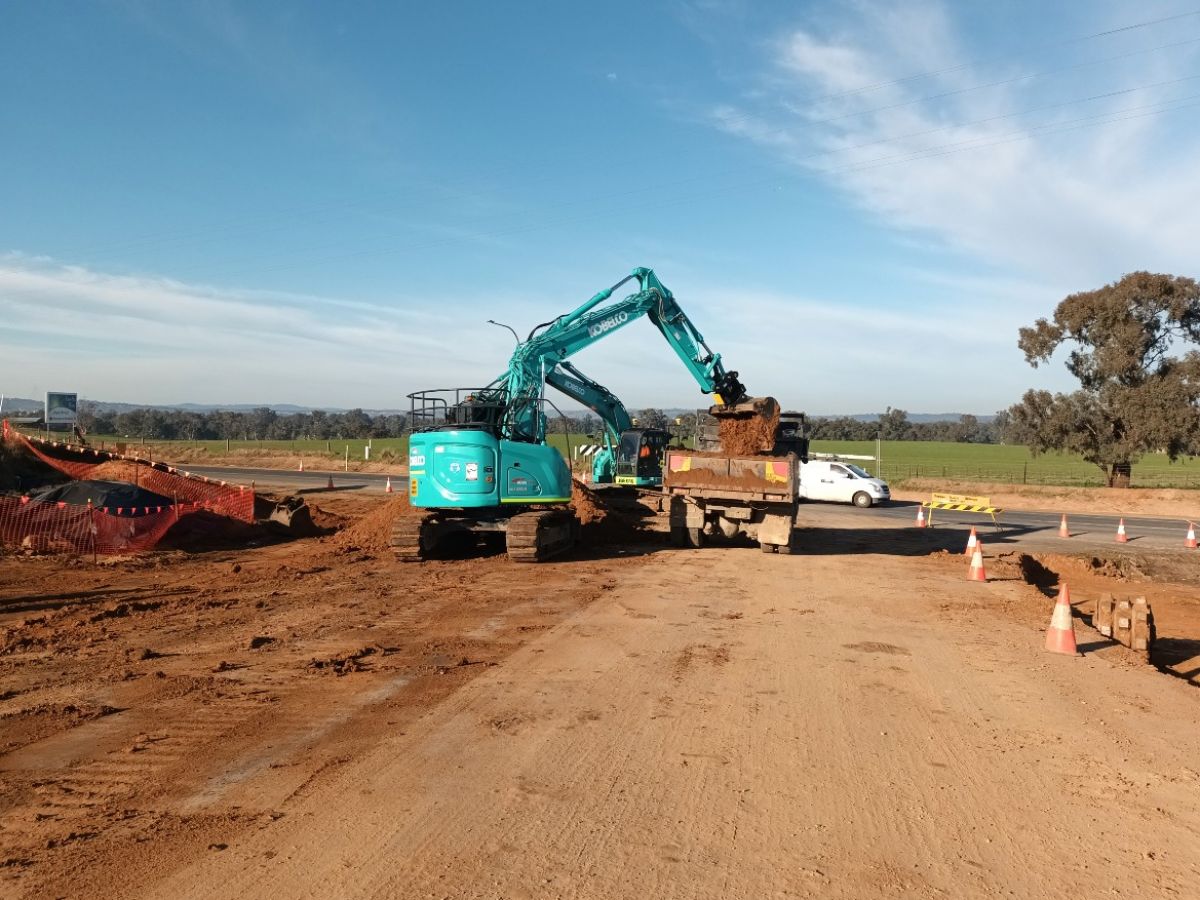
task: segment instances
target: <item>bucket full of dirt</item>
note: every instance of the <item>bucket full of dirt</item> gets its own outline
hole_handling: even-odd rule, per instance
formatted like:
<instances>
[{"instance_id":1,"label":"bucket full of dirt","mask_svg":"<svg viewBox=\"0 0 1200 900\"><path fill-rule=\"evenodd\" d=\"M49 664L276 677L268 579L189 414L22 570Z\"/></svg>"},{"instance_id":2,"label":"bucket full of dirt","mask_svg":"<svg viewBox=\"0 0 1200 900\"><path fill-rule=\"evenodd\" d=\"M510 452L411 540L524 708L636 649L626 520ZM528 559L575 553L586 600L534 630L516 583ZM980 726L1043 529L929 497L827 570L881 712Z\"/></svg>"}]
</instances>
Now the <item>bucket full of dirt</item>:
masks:
<instances>
[{"instance_id":1,"label":"bucket full of dirt","mask_svg":"<svg viewBox=\"0 0 1200 900\"><path fill-rule=\"evenodd\" d=\"M711 412L718 420L719 434L722 451L729 456L745 456L771 452L774 448L780 417L780 406L771 398L761 398L750 405L742 404L727 410L716 408Z\"/></svg>"}]
</instances>

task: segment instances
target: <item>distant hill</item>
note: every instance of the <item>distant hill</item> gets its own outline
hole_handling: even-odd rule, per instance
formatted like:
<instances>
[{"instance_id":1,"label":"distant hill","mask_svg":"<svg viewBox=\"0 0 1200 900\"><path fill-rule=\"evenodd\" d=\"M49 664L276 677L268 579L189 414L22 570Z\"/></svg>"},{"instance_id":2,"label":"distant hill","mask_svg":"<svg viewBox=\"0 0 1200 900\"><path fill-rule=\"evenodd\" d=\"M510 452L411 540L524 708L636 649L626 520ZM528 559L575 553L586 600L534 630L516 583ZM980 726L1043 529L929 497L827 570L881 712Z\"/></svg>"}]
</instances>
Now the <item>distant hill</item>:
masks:
<instances>
[{"instance_id":1,"label":"distant hill","mask_svg":"<svg viewBox=\"0 0 1200 900\"><path fill-rule=\"evenodd\" d=\"M248 412L265 406L282 415L309 413L318 410L333 413L344 413L353 407L315 407L284 403L280 404L261 403L215 404L184 403L174 404L144 404L113 401L93 400L89 398L80 402L86 402L99 413L120 413L140 409L153 409L205 413L218 411L237 412ZM25 398L4 397L3 412L30 411L42 412L45 401ZM408 413L407 409L390 409L363 409L370 416Z\"/></svg>"},{"instance_id":2,"label":"distant hill","mask_svg":"<svg viewBox=\"0 0 1200 900\"><path fill-rule=\"evenodd\" d=\"M910 422L917 423L925 423L947 421L958 422L964 413L916 413L908 412L907 417ZM810 415L809 418L833 419L846 418L867 422L878 421L882 413L870 413L848 414L833 413L829 414ZM662 411L670 418L686 413L694 412L696 408L667 408ZM988 423L995 418L995 414L974 414L981 423Z\"/></svg>"},{"instance_id":3,"label":"distant hill","mask_svg":"<svg viewBox=\"0 0 1200 900\"><path fill-rule=\"evenodd\" d=\"M281 415L306 414L318 410L333 413L343 413L354 407L317 407L285 403L272 404L268 403L205 404L195 403L163 404L158 405L88 399L88 403L101 413L119 413L139 409L176 410L203 413L219 411L246 412L266 406ZM40 413L43 409L44 401L25 398L5 397L2 412L34 411ZM913 423L922 423L959 420L964 413L910 413L907 418ZM845 414L820 415L813 418L849 418L860 421L877 421L880 417L880 413ZM409 410L396 408L374 409L363 408L369 416L406 414ZM664 414L669 418L693 412L699 407L663 408ZM586 410L562 406L563 413L572 416L583 416ZM994 414L975 414L982 424L994 420Z\"/></svg>"},{"instance_id":4,"label":"distant hill","mask_svg":"<svg viewBox=\"0 0 1200 900\"><path fill-rule=\"evenodd\" d=\"M42 412L44 409L44 400L33 400L26 398L4 397L3 402L2 412L6 413L22 411L33 411Z\"/></svg>"},{"instance_id":5,"label":"distant hill","mask_svg":"<svg viewBox=\"0 0 1200 900\"><path fill-rule=\"evenodd\" d=\"M911 423L925 423L947 421L958 422L964 413L910 413L906 416ZM852 414L846 417L861 421L877 421L882 415L878 413L873 414ZM982 423L990 422L995 418L995 414L973 414ZM843 416L822 416L819 418L839 418Z\"/></svg>"}]
</instances>

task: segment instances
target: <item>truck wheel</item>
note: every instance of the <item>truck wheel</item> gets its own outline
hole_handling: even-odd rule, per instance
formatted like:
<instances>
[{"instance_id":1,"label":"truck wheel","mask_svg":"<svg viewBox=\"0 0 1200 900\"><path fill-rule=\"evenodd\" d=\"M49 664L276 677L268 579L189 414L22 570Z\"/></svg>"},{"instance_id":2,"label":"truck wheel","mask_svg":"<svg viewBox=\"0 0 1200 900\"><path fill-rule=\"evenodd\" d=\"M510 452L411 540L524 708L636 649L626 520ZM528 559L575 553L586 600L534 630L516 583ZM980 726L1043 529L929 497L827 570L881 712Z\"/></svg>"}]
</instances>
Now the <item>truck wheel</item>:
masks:
<instances>
[{"instance_id":1,"label":"truck wheel","mask_svg":"<svg viewBox=\"0 0 1200 900\"><path fill-rule=\"evenodd\" d=\"M870 495L866 491L861 491L854 494L853 500L854 505L860 508L868 508L872 506L873 501Z\"/></svg>"},{"instance_id":2,"label":"truck wheel","mask_svg":"<svg viewBox=\"0 0 1200 900\"><path fill-rule=\"evenodd\" d=\"M670 542L673 547L682 548L687 547L689 543L688 529L683 526L672 526L670 530Z\"/></svg>"}]
</instances>

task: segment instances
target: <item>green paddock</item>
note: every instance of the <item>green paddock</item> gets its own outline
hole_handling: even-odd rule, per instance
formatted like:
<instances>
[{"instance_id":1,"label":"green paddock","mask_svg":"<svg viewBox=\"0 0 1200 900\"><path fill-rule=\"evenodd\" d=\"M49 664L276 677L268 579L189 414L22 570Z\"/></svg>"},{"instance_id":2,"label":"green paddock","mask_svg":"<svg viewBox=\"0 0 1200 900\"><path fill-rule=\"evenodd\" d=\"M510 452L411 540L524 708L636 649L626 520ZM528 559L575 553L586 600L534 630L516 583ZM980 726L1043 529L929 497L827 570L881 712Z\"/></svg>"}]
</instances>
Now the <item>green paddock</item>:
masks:
<instances>
[{"instance_id":1,"label":"green paddock","mask_svg":"<svg viewBox=\"0 0 1200 900\"><path fill-rule=\"evenodd\" d=\"M914 478L1070 486L1106 486L1107 480L1101 469L1074 454L1054 453L1035 455L1025 446L934 442L884 441L881 447L882 466L878 461L864 464L872 473L897 483ZM1132 484L1136 487L1200 488L1200 458L1186 458L1171 462L1165 454L1149 454L1133 465ZM876 443L872 441L813 441L811 449L817 452L868 455L876 455Z\"/></svg>"},{"instance_id":2,"label":"green paddock","mask_svg":"<svg viewBox=\"0 0 1200 900\"><path fill-rule=\"evenodd\" d=\"M882 442L882 466L877 462L864 463L866 468L896 484L915 478L1071 486L1105 486L1106 478L1098 467L1073 454L1052 453L1035 456L1025 446L929 442ZM117 442L125 442L128 451L161 459L183 458L200 463L205 455L217 462L228 453L246 456L302 455L325 461L317 465L350 460L352 464L363 462L367 439L277 440L146 441L110 435L89 435L91 445L114 451ZM1134 487L1200 488L1200 458L1187 458L1172 462L1163 454L1149 454L1133 465L1132 480ZM408 437L371 439L371 461L406 463ZM813 441L812 451L875 456L877 444L872 441ZM567 436L551 434L549 442L567 456L568 448L595 441L584 434Z\"/></svg>"}]
</instances>

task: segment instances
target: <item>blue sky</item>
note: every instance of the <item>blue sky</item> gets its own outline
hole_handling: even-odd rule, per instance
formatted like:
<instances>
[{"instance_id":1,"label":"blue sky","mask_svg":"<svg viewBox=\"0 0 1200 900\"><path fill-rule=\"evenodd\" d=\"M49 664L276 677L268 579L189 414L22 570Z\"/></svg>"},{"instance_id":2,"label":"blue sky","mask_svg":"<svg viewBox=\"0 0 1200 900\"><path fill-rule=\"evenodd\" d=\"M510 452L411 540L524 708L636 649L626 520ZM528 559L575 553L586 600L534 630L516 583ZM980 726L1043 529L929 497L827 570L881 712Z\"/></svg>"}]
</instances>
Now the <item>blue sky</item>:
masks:
<instances>
[{"instance_id":1,"label":"blue sky","mask_svg":"<svg viewBox=\"0 0 1200 900\"><path fill-rule=\"evenodd\" d=\"M1016 400L1026 387L1069 388L1060 365L1031 370L1015 347L1016 333L1072 291L1092 289L1139 268L1193 275L1200 227L1200 13L1186 2L1001 3L676 1L660 3L255 4L126 2L6 4L0 16L0 391L24 397L59 388L102 399L149 402L289 402L333 406L400 407L412 389L484 383L504 370L512 340L489 317L526 331L642 265L652 266L751 391L815 413L882 410L991 412ZM651 325L639 322L578 355L577 363L634 407L699 405L704 399Z\"/></svg>"}]
</instances>

